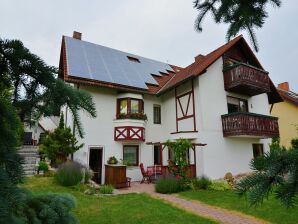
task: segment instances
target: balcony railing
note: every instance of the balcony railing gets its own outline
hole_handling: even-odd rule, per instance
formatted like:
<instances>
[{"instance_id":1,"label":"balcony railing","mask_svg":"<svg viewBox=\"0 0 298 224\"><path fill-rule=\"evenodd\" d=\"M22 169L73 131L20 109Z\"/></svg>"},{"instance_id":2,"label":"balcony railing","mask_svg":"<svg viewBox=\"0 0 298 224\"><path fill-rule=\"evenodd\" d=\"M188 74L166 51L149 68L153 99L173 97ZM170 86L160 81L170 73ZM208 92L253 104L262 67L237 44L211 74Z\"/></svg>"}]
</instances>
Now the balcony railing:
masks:
<instances>
[{"instance_id":1,"label":"balcony railing","mask_svg":"<svg viewBox=\"0 0 298 224\"><path fill-rule=\"evenodd\" d=\"M258 95L263 93L270 92L270 82L268 72L243 63L238 64L230 67L224 68L224 78L225 90L248 95L251 96Z\"/></svg>"},{"instance_id":2,"label":"balcony railing","mask_svg":"<svg viewBox=\"0 0 298 224\"><path fill-rule=\"evenodd\" d=\"M246 136L262 138L267 138L278 137L279 133L278 118L269 116L262 115L251 113L244 113L240 112L238 113L234 113L222 115L222 121L223 133L224 137L235 136Z\"/></svg>"},{"instance_id":3,"label":"balcony railing","mask_svg":"<svg viewBox=\"0 0 298 224\"><path fill-rule=\"evenodd\" d=\"M145 141L145 129L144 127L130 126L119 126L114 128L114 140L117 141L129 141L134 140L141 141Z\"/></svg>"}]
</instances>

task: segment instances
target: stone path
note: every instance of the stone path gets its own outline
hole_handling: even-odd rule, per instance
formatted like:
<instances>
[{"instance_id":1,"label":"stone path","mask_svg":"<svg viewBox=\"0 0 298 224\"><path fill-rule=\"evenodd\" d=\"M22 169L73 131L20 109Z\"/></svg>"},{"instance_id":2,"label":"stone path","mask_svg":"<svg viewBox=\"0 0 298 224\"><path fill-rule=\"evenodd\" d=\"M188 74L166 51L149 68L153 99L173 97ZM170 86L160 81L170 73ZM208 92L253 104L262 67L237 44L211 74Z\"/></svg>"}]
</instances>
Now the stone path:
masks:
<instances>
[{"instance_id":1,"label":"stone path","mask_svg":"<svg viewBox=\"0 0 298 224\"><path fill-rule=\"evenodd\" d=\"M130 188L122 189L116 191L116 194L137 193L146 193L154 198L161 199L180 208L197 215L211 219L216 221L220 223L229 224L264 224L269 222L258 219L254 217L243 214L239 212L229 210L213 206L208 205L200 202L184 199L174 195L159 194L154 191L154 184L142 184L135 182L133 182Z\"/></svg>"}]
</instances>

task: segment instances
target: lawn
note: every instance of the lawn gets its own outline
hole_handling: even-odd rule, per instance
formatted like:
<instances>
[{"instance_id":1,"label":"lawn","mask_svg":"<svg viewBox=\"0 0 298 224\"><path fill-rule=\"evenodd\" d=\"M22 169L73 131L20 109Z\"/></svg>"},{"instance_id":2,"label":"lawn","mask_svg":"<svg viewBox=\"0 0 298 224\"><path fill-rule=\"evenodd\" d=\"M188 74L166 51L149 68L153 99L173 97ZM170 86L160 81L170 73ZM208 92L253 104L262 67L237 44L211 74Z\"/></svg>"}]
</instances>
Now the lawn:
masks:
<instances>
[{"instance_id":1,"label":"lawn","mask_svg":"<svg viewBox=\"0 0 298 224\"><path fill-rule=\"evenodd\" d=\"M245 199L246 198L241 198L233 191L216 191L203 190L195 192L189 191L180 193L179 195L185 198L189 199L196 200L212 205L232 210L234 210L266 220L272 223L285 224L298 224L298 207L289 209L284 208L277 200L272 197L266 201L260 206L256 208L252 207L249 207Z\"/></svg>"},{"instance_id":2,"label":"lawn","mask_svg":"<svg viewBox=\"0 0 298 224\"><path fill-rule=\"evenodd\" d=\"M35 193L43 193L47 192L64 193L66 192L72 194L77 200L77 207L73 211L80 221L81 224L96 224L100 223L102 224L109 223L118 224L140 224L144 223L148 224L171 223L176 224L189 223L210 224L214 222L183 211L159 200L152 198L145 194L132 194L117 196L96 197L83 194L79 187L68 188L57 185L53 179L48 177L29 177L24 185L26 188L31 190Z\"/></svg>"}]
</instances>

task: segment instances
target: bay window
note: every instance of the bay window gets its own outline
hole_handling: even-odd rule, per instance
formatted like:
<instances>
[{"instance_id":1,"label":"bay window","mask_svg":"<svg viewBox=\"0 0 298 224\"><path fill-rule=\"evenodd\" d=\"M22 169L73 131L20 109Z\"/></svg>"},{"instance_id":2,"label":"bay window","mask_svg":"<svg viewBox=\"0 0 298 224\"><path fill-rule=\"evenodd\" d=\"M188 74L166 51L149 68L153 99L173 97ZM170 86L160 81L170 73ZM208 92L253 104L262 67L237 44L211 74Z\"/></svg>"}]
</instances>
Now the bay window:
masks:
<instances>
[{"instance_id":1,"label":"bay window","mask_svg":"<svg viewBox=\"0 0 298 224\"><path fill-rule=\"evenodd\" d=\"M139 114L143 113L143 101L140 99L126 98L122 98L117 100L117 117L119 117L119 115L128 115Z\"/></svg>"}]
</instances>

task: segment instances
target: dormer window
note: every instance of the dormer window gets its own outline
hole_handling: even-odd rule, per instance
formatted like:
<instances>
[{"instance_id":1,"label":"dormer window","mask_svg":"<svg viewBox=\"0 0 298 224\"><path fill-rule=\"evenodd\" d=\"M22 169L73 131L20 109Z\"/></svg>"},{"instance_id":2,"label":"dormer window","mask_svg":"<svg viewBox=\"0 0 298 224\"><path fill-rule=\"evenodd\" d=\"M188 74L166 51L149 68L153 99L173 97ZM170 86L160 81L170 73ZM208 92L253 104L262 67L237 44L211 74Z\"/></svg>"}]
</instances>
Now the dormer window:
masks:
<instances>
[{"instance_id":1,"label":"dormer window","mask_svg":"<svg viewBox=\"0 0 298 224\"><path fill-rule=\"evenodd\" d=\"M141 63L139 59L131 56L127 56L128 60L129 60L136 63Z\"/></svg>"},{"instance_id":2,"label":"dormer window","mask_svg":"<svg viewBox=\"0 0 298 224\"><path fill-rule=\"evenodd\" d=\"M124 119L126 118L139 119L143 120L144 113L143 104L143 100L139 99L131 98L121 98L117 100L117 119Z\"/></svg>"}]
</instances>

